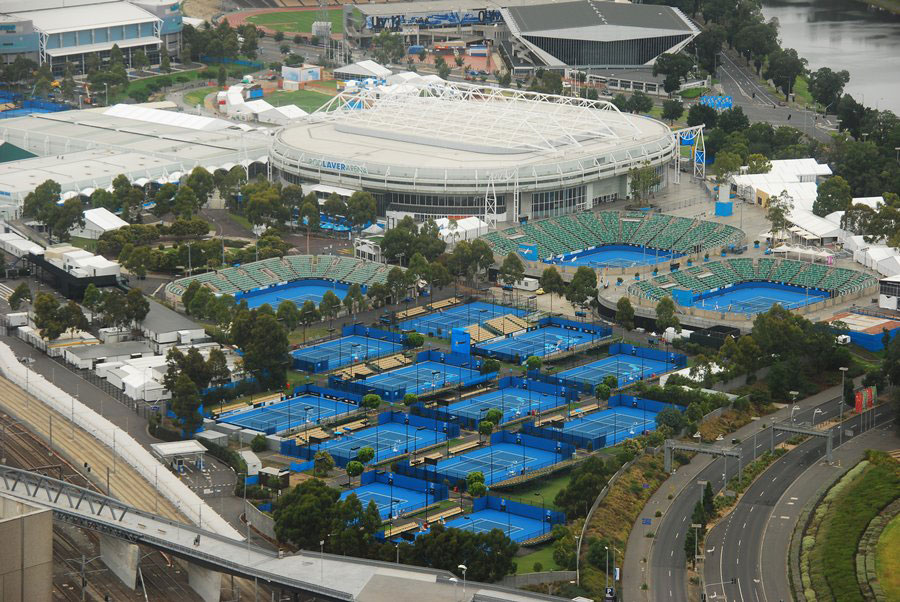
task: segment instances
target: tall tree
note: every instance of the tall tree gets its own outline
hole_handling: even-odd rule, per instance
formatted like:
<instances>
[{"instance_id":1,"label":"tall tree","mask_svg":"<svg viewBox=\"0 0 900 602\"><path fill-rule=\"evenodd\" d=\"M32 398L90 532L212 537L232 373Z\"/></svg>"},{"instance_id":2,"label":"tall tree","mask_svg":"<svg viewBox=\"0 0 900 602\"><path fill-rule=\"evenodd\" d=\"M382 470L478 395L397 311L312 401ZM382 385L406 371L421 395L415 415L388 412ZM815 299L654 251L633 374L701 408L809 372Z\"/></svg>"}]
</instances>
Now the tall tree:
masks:
<instances>
[{"instance_id":1,"label":"tall tree","mask_svg":"<svg viewBox=\"0 0 900 602\"><path fill-rule=\"evenodd\" d=\"M844 88L850 79L850 73L846 70L841 70L836 72L827 67L823 67L810 74L808 86L809 91L814 100L823 106L823 109L833 108L840 98L843 93Z\"/></svg>"},{"instance_id":2,"label":"tall tree","mask_svg":"<svg viewBox=\"0 0 900 602\"><path fill-rule=\"evenodd\" d=\"M812 209L813 213L818 216L823 217L835 211L845 211L850 207L852 200L852 193L849 183L842 176L836 175L827 179L817 187L817 196Z\"/></svg>"},{"instance_id":3,"label":"tall tree","mask_svg":"<svg viewBox=\"0 0 900 602\"><path fill-rule=\"evenodd\" d=\"M630 191L633 198L638 202L646 199L654 188L659 185L661 178L659 173L656 168L652 166L648 162L641 166L631 168L628 173Z\"/></svg>"},{"instance_id":4,"label":"tall tree","mask_svg":"<svg viewBox=\"0 0 900 602\"><path fill-rule=\"evenodd\" d=\"M288 332L291 332L299 326L300 322L300 313L294 302L290 300L283 300L278 306L276 314L276 318L282 323Z\"/></svg>"},{"instance_id":5,"label":"tall tree","mask_svg":"<svg viewBox=\"0 0 900 602\"><path fill-rule=\"evenodd\" d=\"M617 309L615 317L616 323L626 330L631 331L634 327L634 310L630 301L626 296L622 296L617 302Z\"/></svg>"},{"instance_id":6,"label":"tall tree","mask_svg":"<svg viewBox=\"0 0 900 602\"><path fill-rule=\"evenodd\" d=\"M329 290L325 292L319 306L319 310L322 316L327 319L332 320L336 317L340 310L341 306L341 301L335 293Z\"/></svg>"},{"instance_id":7,"label":"tall tree","mask_svg":"<svg viewBox=\"0 0 900 602\"><path fill-rule=\"evenodd\" d=\"M355 191L347 201L347 212L350 223L359 233L365 225L374 221L376 217L376 212L377 208L375 198L371 193L363 191Z\"/></svg>"},{"instance_id":8,"label":"tall tree","mask_svg":"<svg viewBox=\"0 0 900 602\"><path fill-rule=\"evenodd\" d=\"M793 208L793 200L788 193L785 191L778 195L770 197L766 206L766 218L770 223L773 242L786 230L789 224L788 216Z\"/></svg>"},{"instance_id":9,"label":"tall tree","mask_svg":"<svg viewBox=\"0 0 900 602\"><path fill-rule=\"evenodd\" d=\"M679 99L668 99L663 102L662 111L662 118L666 120L670 121L670 125L676 120L680 119L684 112L684 105Z\"/></svg>"},{"instance_id":10,"label":"tall tree","mask_svg":"<svg viewBox=\"0 0 900 602\"><path fill-rule=\"evenodd\" d=\"M306 331L308 326L317 321L320 320L320 313L313 301L307 300L300 309L299 317L300 321L304 328L303 333L303 340L306 341Z\"/></svg>"},{"instance_id":11,"label":"tall tree","mask_svg":"<svg viewBox=\"0 0 900 602\"><path fill-rule=\"evenodd\" d=\"M768 55L768 61L764 73L765 78L772 80L776 87L781 89L785 95L785 99L789 101L789 94L793 92L796 79L806 71L807 60L800 57L795 49L778 49Z\"/></svg>"},{"instance_id":12,"label":"tall tree","mask_svg":"<svg viewBox=\"0 0 900 602\"><path fill-rule=\"evenodd\" d=\"M566 291L566 297L571 303L582 305L596 300L598 294L596 273L590 268L586 266L580 266L576 271Z\"/></svg>"},{"instance_id":13,"label":"tall tree","mask_svg":"<svg viewBox=\"0 0 900 602\"><path fill-rule=\"evenodd\" d=\"M515 252L510 252L504 259L499 270L499 279L506 285L511 286L523 280L525 276L525 268L523 263L519 257Z\"/></svg>"},{"instance_id":14,"label":"tall tree","mask_svg":"<svg viewBox=\"0 0 900 602\"><path fill-rule=\"evenodd\" d=\"M176 380L172 392L172 402L171 407L177 418L181 419L185 432L192 434L202 423L203 417L199 412L199 408L201 401L197 387L191 379L185 374L181 373Z\"/></svg>"},{"instance_id":15,"label":"tall tree","mask_svg":"<svg viewBox=\"0 0 900 602\"><path fill-rule=\"evenodd\" d=\"M656 305L656 324L657 330L661 333L665 332L668 328L672 328L677 332L681 332L680 322L675 314L675 305L671 297L667 296L663 296Z\"/></svg>"},{"instance_id":16,"label":"tall tree","mask_svg":"<svg viewBox=\"0 0 900 602\"><path fill-rule=\"evenodd\" d=\"M557 295L561 297L566 293L566 285L561 275L555 267L551 266L544 269L539 280L539 284L543 291L551 296L551 314L552 310L553 295Z\"/></svg>"}]
</instances>

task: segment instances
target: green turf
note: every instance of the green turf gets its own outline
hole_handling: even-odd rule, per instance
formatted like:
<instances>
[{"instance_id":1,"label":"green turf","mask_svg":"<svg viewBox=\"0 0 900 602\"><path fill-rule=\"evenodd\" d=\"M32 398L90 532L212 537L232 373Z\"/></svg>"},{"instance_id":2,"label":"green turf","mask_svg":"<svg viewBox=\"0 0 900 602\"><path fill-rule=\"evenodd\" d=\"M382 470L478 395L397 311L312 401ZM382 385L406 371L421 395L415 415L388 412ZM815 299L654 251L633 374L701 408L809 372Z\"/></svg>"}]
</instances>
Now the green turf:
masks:
<instances>
[{"instance_id":1,"label":"green turf","mask_svg":"<svg viewBox=\"0 0 900 602\"><path fill-rule=\"evenodd\" d=\"M887 599L900 600L900 516L896 516L883 531L878 541L877 547L876 566L879 582L885 593Z\"/></svg>"},{"instance_id":2,"label":"green turf","mask_svg":"<svg viewBox=\"0 0 900 602\"><path fill-rule=\"evenodd\" d=\"M535 493L542 495L547 507L556 510L560 510L553 502L558 492L569 483L571 476L568 471L564 474L557 476L525 483L520 486L496 492L502 497L537 506L541 504L541 496Z\"/></svg>"},{"instance_id":3,"label":"green turf","mask_svg":"<svg viewBox=\"0 0 900 602\"><path fill-rule=\"evenodd\" d=\"M206 96L211 93L218 91L218 87L203 87L184 94L184 102L190 106L203 105Z\"/></svg>"},{"instance_id":4,"label":"green turf","mask_svg":"<svg viewBox=\"0 0 900 602\"><path fill-rule=\"evenodd\" d=\"M549 571L560 570L560 568L553 559L553 543L548 543L536 549L530 553L514 559L517 565L517 574L534 573L534 562L540 562L542 566L542 571Z\"/></svg>"},{"instance_id":5,"label":"green turf","mask_svg":"<svg viewBox=\"0 0 900 602\"><path fill-rule=\"evenodd\" d=\"M689 88L678 93L682 98L689 99L697 98L704 94L707 91L703 88Z\"/></svg>"},{"instance_id":6,"label":"green turf","mask_svg":"<svg viewBox=\"0 0 900 602\"><path fill-rule=\"evenodd\" d=\"M246 20L256 25L260 25L270 29L287 33L311 33L313 22L320 20L318 9L309 11L290 11L265 13L251 16ZM328 9L328 15L332 24L332 33L342 33L342 8Z\"/></svg>"},{"instance_id":7,"label":"green turf","mask_svg":"<svg viewBox=\"0 0 900 602\"><path fill-rule=\"evenodd\" d=\"M305 90L275 92L264 99L275 107L293 104L308 112L313 112L327 102L332 99L332 96L311 90Z\"/></svg>"}]
</instances>

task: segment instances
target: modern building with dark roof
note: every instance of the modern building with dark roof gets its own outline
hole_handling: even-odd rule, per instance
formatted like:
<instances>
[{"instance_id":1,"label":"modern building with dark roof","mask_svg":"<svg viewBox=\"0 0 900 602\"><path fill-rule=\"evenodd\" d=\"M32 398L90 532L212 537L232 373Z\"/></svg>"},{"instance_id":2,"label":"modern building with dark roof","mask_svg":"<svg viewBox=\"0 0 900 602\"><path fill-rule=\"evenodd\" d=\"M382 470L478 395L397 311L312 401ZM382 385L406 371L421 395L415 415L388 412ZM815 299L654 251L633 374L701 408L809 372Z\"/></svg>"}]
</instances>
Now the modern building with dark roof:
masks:
<instances>
[{"instance_id":1,"label":"modern building with dark roof","mask_svg":"<svg viewBox=\"0 0 900 602\"><path fill-rule=\"evenodd\" d=\"M538 68L631 68L651 65L661 53L679 51L700 33L698 29L680 10L671 7L592 0L553 2L546 0L472 0L457 2L450 0L424 0L403 3L344 5L344 28L351 40L364 47L368 46L372 37L385 30L403 35L407 43L416 44L456 39L471 43L486 41L502 49L506 59L517 72Z\"/></svg>"}]
</instances>

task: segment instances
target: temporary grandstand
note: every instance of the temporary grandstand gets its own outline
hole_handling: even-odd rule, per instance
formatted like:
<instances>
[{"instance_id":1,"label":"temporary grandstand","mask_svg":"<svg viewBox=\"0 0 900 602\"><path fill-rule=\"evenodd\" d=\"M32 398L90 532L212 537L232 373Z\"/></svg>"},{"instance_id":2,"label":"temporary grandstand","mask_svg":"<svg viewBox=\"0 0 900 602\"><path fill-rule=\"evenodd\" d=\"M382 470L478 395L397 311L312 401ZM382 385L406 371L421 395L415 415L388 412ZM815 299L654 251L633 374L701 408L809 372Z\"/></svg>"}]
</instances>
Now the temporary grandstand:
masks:
<instances>
[{"instance_id":1,"label":"temporary grandstand","mask_svg":"<svg viewBox=\"0 0 900 602\"><path fill-rule=\"evenodd\" d=\"M678 304L735 313L752 314L767 311L775 301L791 309L830 298L855 296L877 285L876 277L857 270L800 261L765 257L755 261L751 258L732 258L721 261L704 263L634 283L628 289L628 294L639 301L645 300L654 303L665 296L670 296ZM754 290L756 298L743 299L733 293L743 288ZM772 285L770 293L760 293L756 289L765 284ZM727 299L711 307L707 299Z\"/></svg>"},{"instance_id":2,"label":"temporary grandstand","mask_svg":"<svg viewBox=\"0 0 900 602\"><path fill-rule=\"evenodd\" d=\"M210 289L213 293L234 295L290 282L307 279L340 282L348 284L358 284L364 287L377 283L384 283L387 279L388 268L384 265L348 257L304 255L290 255L281 257L272 258L212 272L208 272L180 279L166 286L166 298L177 303L191 282L196 281Z\"/></svg>"},{"instance_id":3,"label":"temporary grandstand","mask_svg":"<svg viewBox=\"0 0 900 602\"><path fill-rule=\"evenodd\" d=\"M361 181L378 199L389 220L411 215L416 219L479 215L488 223L565 214L593 205L594 199L626 197L629 169L647 164L659 168L665 181L665 166L678 151L668 125L649 118L622 113L610 102L456 82L399 85L397 90L356 88L343 91L317 111L279 132L274 139L270 157L273 167L288 181L314 181L338 187L358 187Z\"/></svg>"},{"instance_id":4,"label":"temporary grandstand","mask_svg":"<svg viewBox=\"0 0 900 602\"><path fill-rule=\"evenodd\" d=\"M491 246L495 254L503 256L520 250L520 245L535 246L540 260L566 263L573 259L585 262L590 256L590 251L608 246L626 245L640 249L655 249L683 255L739 243L745 236L738 228L715 222L656 213L608 211L587 212L535 221L488 234L482 238Z\"/></svg>"}]
</instances>

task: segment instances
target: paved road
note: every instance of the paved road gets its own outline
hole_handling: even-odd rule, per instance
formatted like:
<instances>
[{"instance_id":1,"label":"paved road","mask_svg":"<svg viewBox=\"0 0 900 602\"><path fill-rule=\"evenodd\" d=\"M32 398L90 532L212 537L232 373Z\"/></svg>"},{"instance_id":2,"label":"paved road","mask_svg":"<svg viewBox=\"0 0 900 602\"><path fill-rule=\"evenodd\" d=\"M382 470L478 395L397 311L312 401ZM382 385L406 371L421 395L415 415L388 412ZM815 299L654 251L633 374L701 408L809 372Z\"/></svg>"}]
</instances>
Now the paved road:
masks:
<instances>
[{"instance_id":1,"label":"paved road","mask_svg":"<svg viewBox=\"0 0 900 602\"><path fill-rule=\"evenodd\" d=\"M790 599L790 593L781 591L785 584L771 589L772 597L767 597L764 577L774 584L775 576L787 573L785 561L786 549L766 549L766 556L780 561L767 561L770 571L763 571L763 540L770 526L789 533L793 526L789 514L773 515L773 508L790 485L809 469L823 460L825 449L824 438L814 437L804 442L772 464L751 486L728 517L717 525L709 534L706 541L706 562L704 568L705 590L709 600L765 601ZM892 422L893 415L885 405L876 409L875 424L880 425ZM845 420L845 428L857 433L863 426L863 416L858 415ZM795 504L794 515L801 509L806 500L796 496ZM807 497L814 494L819 485L812 482L805 492ZM839 425L830 428L837 437ZM872 419L868 415L866 424Z\"/></svg>"},{"instance_id":2,"label":"paved road","mask_svg":"<svg viewBox=\"0 0 900 602\"><path fill-rule=\"evenodd\" d=\"M723 52L719 54L720 62L718 73L720 84L725 94L733 97L734 104L741 107L752 122L764 121L776 126L791 126L820 141L829 141L836 128L833 115L830 120L812 111L801 110L777 104L784 101L783 97L774 97L759 81L752 67L748 68L744 60L733 53Z\"/></svg>"},{"instance_id":3,"label":"paved road","mask_svg":"<svg viewBox=\"0 0 900 602\"><path fill-rule=\"evenodd\" d=\"M649 570L644 573L649 589L635 597L631 579L625 582L625 591L629 600L633 598L663 602L674 602L687 599L684 545L683 540L694 506L699 498L701 487L683 483L685 487L676 493L667 510L660 506L663 515L654 529L655 533L649 558ZM837 387L822 392L798 403L794 418L798 423L811 422L814 412L817 421L826 420L838 412ZM683 467L680 471L688 471L692 476L691 481L710 481L715 492L721 490L727 480L737 474L738 466L734 459L717 458L713 460L706 460L706 466L697 472L697 467ZM763 436L754 437L754 433L759 431L761 420L741 428L734 436L742 441L739 446L744 466L768 449L771 440L767 430ZM790 418L790 408L786 407L775 414L762 419L768 424ZM633 554L628 554L625 573L639 573ZM776 444L790 437L784 433L777 433ZM702 467L705 456L692 460ZM661 488L658 494L668 493L669 488ZM722 447L729 447L722 441Z\"/></svg>"}]
</instances>

